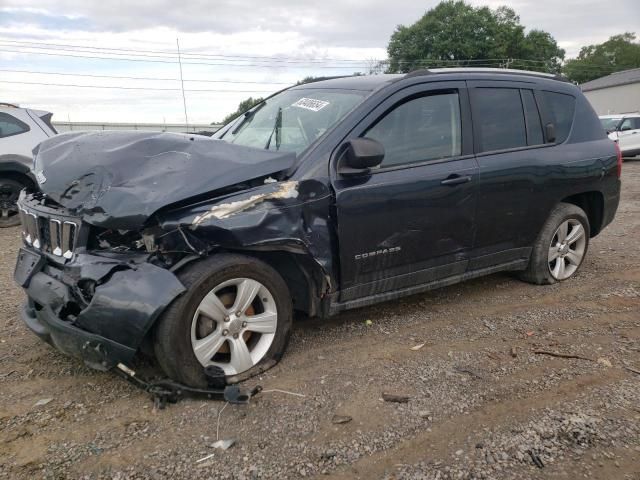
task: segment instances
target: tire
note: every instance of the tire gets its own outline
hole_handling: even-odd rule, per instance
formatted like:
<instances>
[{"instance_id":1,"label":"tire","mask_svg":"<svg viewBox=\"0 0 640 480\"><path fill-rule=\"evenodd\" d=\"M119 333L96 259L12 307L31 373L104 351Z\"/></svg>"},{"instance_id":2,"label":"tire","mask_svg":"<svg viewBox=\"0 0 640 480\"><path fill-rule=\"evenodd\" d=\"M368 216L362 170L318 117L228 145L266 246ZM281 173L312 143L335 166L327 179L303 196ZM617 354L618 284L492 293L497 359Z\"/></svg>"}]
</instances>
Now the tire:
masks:
<instances>
[{"instance_id":1,"label":"tire","mask_svg":"<svg viewBox=\"0 0 640 480\"><path fill-rule=\"evenodd\" d=\"M281 276L270 266L255 258L233 254L219 254L186 266L177 276L188 290L167 308L156 325L153 338L155 358L168 376L189 386L204 387L208 384L204 373L206 365L213 365L224 369L227 383L237 383L263 372L276 364L284 354L290 336L292 321L292 302L288 288ZM239 298L245 302L252 298L248 308L241 312L231 311L244 308L235 305L241 291L246 293Z\"/></svg>"},{"instance_id":2,"label":"tire","mask_svg":"<svg viewBox=\"0 0 640 480\"><path fill-rule=\"evenodd\" d=\"M20 218L17 206L17 202L20 191L28 186L27 182L14 177L0 177L0 228L14 227L20 224Z\"/></svg>"},{"instance_id":3,"label":"tire","mask_svg":"<svg viewBox=\"0 0 640 480\"><path fill-rule=\"evenodd\" d=\"M560 203L552 211L540 232L535 242L527 269L519 275L521 280L539 285L551 284L571 278L578 270L587 254L590 228L588 217L582 209L575 205L566 203ZM565 242L561 241L564 234Z\"/></svg>"}]
</instances>

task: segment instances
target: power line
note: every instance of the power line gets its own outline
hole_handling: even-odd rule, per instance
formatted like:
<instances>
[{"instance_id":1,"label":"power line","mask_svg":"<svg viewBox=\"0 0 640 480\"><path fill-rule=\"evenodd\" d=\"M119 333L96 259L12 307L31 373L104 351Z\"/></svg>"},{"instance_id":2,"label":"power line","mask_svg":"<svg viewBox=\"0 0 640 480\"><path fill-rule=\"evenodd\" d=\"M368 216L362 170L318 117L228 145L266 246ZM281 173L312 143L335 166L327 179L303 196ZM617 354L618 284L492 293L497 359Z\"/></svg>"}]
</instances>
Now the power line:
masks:
<instances>
[{"instance_id":1,"label":"power line","mask_svg":"<svg viewBox=\"0 0 640 480\"><path fill-rule=\"evenodd\" d=\"M127 49L111 47L102 47L44 42L32 42L21 40L0 39L0 42L12 43L11 48L35 48L58 51L69 51L79 53L92 53L85 50L96 50L106 55L140 56L159 59L166 59L177 58L174 51L162 50ZM205 53L195 53L181 52L183 58L194 57L191 59L205 59L209 58L220 61L230 62L248 59L273 63L275 62L311 64L318 62L322 64L330 62L343 63L356 63L349 66L327 66L323 68L355 68L363 66L371 66L371 63L384 63L385 61L380 62L375 59L366 60L354 59L340 59L324 57L316 57L302 60L298 57L280 56L262 56L232 55ZM547 65L549 61L529 59L477 59L473 60L455 59L419 59L415 60L404 60L393 62L397 64L430 65L449 64L468 64L473 62L485 64L489 62L503 63L508 60L515 64L522 63L534 63L540 65ZM616 70L627 67L605 64L597 64L593 65L583 65L571 67L584 70L601 71ZM206 65L222 65L253 66L272 66L274 65L247 64L229 64L207 63ZM13 53L38 54L38 52L30 52L18 51ZM66 46L82 50L65 50ZM133 59L129 58L128 61L146 61L141 59ZM106 57L106 59L118 60L116 58ZM63 47L58 50L52 47ZM83 58L78 55L68 55ZM151 53L156 55L142 55ZM85 57L89 58L102 58L100 57ZM191 64L203 64L193 62ZM129 52L127 53L114 53L119 52Z\"/></svg>"},{"instance_id":2,"label":"power line","mask_svg":"<svg viewBox=\"0 0 640 480\"><path fill-rule=\"evenodd\" d=\"M6 49L0 49L0 51L4 52L28 55L42 55L67 57L103 60L122 61L149 63L178 64L176 61L153 59L140 59L116 57L90 56L48 52L34 52ZM277 65L253 64L237 64L223 63L201 62L181 62L185 65L199 65L214 66L237 67L244 67L281 68L285 66ZM336 69L347 69L354 70L359 66L339 66L317 65L296 65L296 68ZM364 67L368 66L363 63L360 67ZM31 47L22 47L25 48L33 48Z\"/></svg>"},{"instance_id":3,"label":"power line","mask_svg":"<svg viewBox=\"0 0 640 480\"><path fill-rule=\"evenodd\" d=\"M128 76L104 75L79 73L59 72L51 72L24 70L0 69L0 72L15 73L37 74L42 75L53 75L72 76L98 78L119 79L137 80L158 81L180 81L179 78L146 77ZM188 79L184 79L184 82L222 83L237 84L261 84L284 85L290 85L291 82L250 81L231 80Z\"/></svg>"},{"instance_id":4,"label":"power line","mask_svg":"<svg viewBox=\"0 0 640 480\"><path fill-rule=\"evenodd\" d=\"M115 56L114 59L118 59L122 57L143 57L136 60L149 59L173 60L177 63L177 55L161 55L138 53L134 50L130 50L131 53L126 53L111 51L107 49L99 49L103 51L94 52L85 47L80 47L72 49L41 46L7 44L5 40L0 40L0 46L4 47L24 49L45 50L52 52L66 52L90 54L95 54ZM331 62L351 63L362 62L361 60L346 61L342 60L337 60L311 59L306 60L300 59L269 58L257 57L224 56L210 55L184 54L183 56L189 60L207 60L221 62L225 62L220 65L229 65L229 62L247 61L260 62L271 64L275 63L296 64L325 64ZM24 52L27 53L37 53L35 52Z\"/></svg>"},{"instance_id":5,"label":"power line","mask_svg":"<svg viewBox=\"0 0 640 480\"><path fill-rule=\"evenodd\" d=\"M199 52L192 53L186 52L181 52L183 57L191 56L202 57L214 57L234 59L247 59L271 61L285 61L305 63L310 61L329 62L346 62L350 63L362 61L359 59L341 59L325 57L317 57L310 59L302 59L298 57L285 56L281 55L275 56L228 55ZM21 41L6 39L0 39L1 42L29 45L36 45L52 47L68 47L84 49L108 51L128 52L141 53L147 54L148 53L166 55L176 58L176 52L168 50L155 50L127 49L112 47L101 47L43 42L37 42Z\"/></svg>"},{"instance_id":6,"label":"power line","mask_svg":"<svg viewBox=\"0 0 640 480\"><path fill-rule=\"evenodd\" d=\"M7 80L0 80L0 83L22 84L29 85L40 85L49 86L89 88L111 89L126 90L141 90L164 91L181 91L181 88L166 88L144 87L114 86L87 85L75 84L66 84L42 82L15 81ZM227 93L269 93L274 91L272 90L233 90L195 89L185 89L186 92L204 92Z\"/></svg>"}]
</instances>

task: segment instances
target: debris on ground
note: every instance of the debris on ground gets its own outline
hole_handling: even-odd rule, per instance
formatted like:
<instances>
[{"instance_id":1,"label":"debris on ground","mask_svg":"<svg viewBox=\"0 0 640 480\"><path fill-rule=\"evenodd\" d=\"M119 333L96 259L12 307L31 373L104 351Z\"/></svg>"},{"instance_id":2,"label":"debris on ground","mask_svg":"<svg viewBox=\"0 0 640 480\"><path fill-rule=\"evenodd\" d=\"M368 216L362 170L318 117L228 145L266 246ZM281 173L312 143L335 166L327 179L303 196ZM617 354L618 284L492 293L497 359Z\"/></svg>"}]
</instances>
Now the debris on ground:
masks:
<instances>
[{"instance_id":1,"label":"debris on ground","mask_svg":"<svg viewBox=\"0 0 640 480\"><path fill-rule=\"evenodd\" d=\"M353 420L351 416L343 415L334 415L332 418L331 422L334 424L344 424L349 422Z\"/></svg>"},{"instance_id":2,"label":"debris on ground","mask_svg":"<svg viewBox=\"0 0 640 480\"><path fill-rule=\"evenodd\" d=\"M384 401L394 403L408 403L410 399L410 396L400 394L382 393L382 397Z\"/></svg>"},{"instance_id":3,"label":"debris on ground","mask_svg":"<svg viewBox=\"0 0 640 480\"><path fill-rule=\"evenodd\" d=\"M218 448L216 449L226 450L228 449L236 443L236 439L226 439L222 440L218 440L211 445L212 448Z\"/></svg>"},{"instance_id":4,"label":"debris on ground","mask_svg":"<svg viewBox=\"0 0 640 480\"><path fill-rule=\"evenodd\" d=\"M599 357L597 361L597 363L609 368L610 368L613 366L611 362L607 359L603 357Z\"/></svg>"},{"instance_id":5,"label":"debris on ground","mask_svg":"<svg viewBox=\"0 0 640 480\"><path fill-rule=\"evenodd\" d=\"M568 354L557 352L542 350L534 350L533 354L534 353L540 355L546 355L556 357L558 358L577 359L585 360L593 362L594 360L585 356L572 354Z\"/></svg>"}]
</instances>

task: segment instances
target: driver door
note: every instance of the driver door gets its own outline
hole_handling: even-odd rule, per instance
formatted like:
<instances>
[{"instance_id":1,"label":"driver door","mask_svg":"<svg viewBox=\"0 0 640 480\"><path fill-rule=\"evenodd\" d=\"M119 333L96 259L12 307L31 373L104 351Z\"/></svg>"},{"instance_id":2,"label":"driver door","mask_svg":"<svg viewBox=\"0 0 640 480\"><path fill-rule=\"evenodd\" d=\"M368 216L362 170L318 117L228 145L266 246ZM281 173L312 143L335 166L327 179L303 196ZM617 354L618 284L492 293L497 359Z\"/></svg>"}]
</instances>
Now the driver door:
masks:
<instances>
[{"instance_id":1,"label":"driver door","mask_svg":"<svg viewBox=\"0 0 640 480\"><path fill-rule=\"evenodd\" d=\"M347 301L379 293L390 292L464 273L467 267L473 242L478 168L472 149L471 120L465 82L440 82L412 86L392 95L364 119L349 138L362 137L372 138L382 143L385 149L385 157L380 166L367 174L345 177L334 171L340 260L341 284L340 302Z\"/></svg>"}]
</instances>

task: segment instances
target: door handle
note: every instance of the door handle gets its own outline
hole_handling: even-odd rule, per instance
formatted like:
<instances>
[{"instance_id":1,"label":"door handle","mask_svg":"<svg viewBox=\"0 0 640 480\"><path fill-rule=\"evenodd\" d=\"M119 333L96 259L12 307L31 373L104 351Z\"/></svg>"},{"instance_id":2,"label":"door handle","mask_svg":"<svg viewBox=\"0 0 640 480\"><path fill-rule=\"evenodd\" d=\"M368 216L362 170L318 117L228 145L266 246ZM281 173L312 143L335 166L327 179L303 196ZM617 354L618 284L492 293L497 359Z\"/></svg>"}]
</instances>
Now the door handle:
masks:
<instances>
[{"instance_id":1,"label":"door handle","mask_svg":"<svg viewBox=\"0 0 640 480\"><path fill-rule=\"evenodd\" d=\"M452 186L470 182L472 178L470 177L472 176L466 176L452 175L446 179L441 181L441 185L450 186Z\"/></svg>"}]
</instances>

